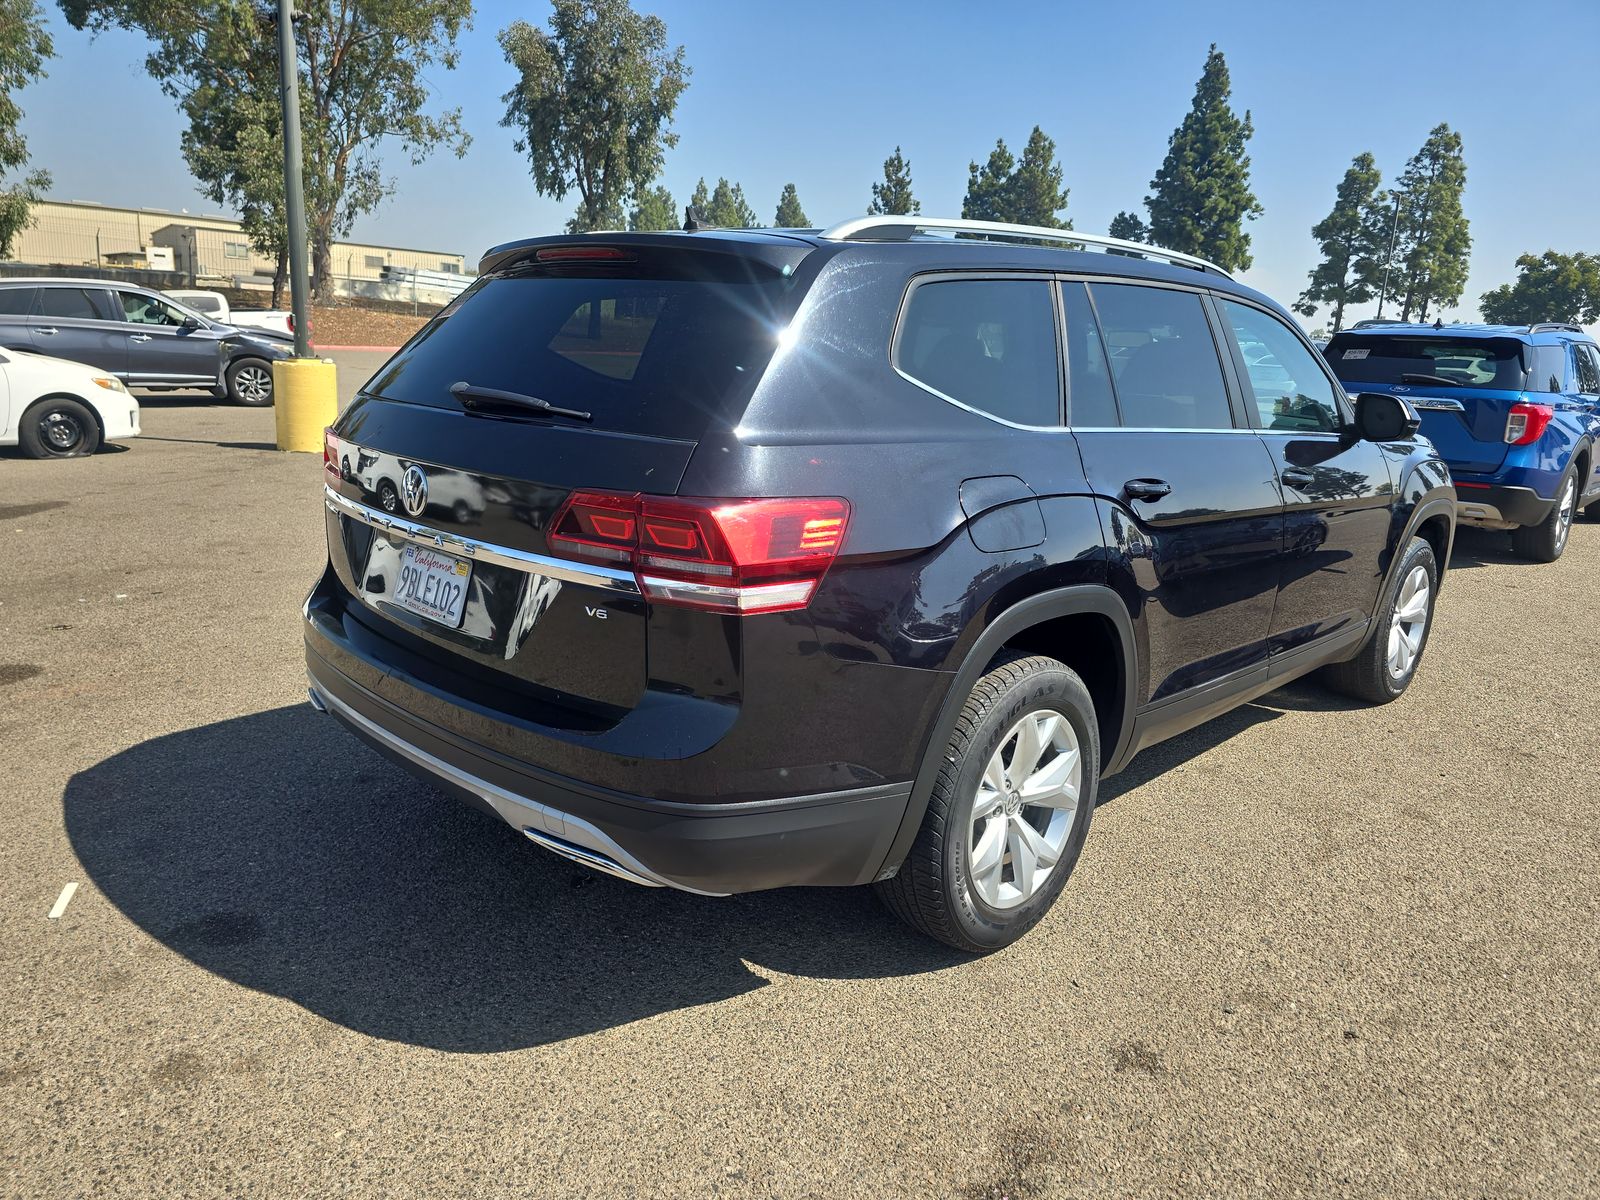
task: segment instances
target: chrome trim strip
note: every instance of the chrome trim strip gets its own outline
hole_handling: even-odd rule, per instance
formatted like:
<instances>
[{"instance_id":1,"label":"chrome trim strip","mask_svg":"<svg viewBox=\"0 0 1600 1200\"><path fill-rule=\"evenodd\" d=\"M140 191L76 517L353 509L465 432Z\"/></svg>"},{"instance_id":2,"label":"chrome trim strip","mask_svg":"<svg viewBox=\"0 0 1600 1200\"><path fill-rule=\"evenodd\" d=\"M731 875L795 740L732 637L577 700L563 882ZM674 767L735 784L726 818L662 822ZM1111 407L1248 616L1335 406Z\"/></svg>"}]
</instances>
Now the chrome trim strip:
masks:
<instances>
[{"instance_id":1,"label":"chrome trim strip","mask_svg":"<svg viewBox=\"0 0 1600 1200\"><path fill-rule=\"evenodd\" d=\"M1455 399L1447 398L1414 397L1407 395L1402 398L1409 401L1414 409L1428 411L1443 411L1460 413L1465 411L1463 402Z\"/></svg>"},{"instance_id":2,"label":"chrome trim strip","mask_svg":"<svg viewBox=\"0 0 1600 1200\"><path fill-rule=\"evenodd\" d=\"M730 605L742 612L759 612L776 602L786 604L808 602L818 580L810 579L767 584L721 585L705 582L671 579L646 575L641 578L649 594L656 599L664 598L676 602L700 602Z\"/></svg>"},{"instance_id":3,"label":"chrome trim strip","mask_svg":"<svg viewBox=\"0 0 1600 1200\"><path fill-rule=\"evenodd\" d=\"M917 216L865 216L833 225L819 235L823 240L891 240L868 236L878 229L904 229L908 237L922 231L984 233L992 237L1031 241L1043 241L1118 250L1209 272L1231 279L1231 274L1216 264L1193 255L1108 236L1017 224L954 218L928 218Z\"/></svg>"},{"instance_id":4,"label":"chrome trim strip","mask_svg":"<svg viewBox=\"0 0 1600 1200\"><path fill-rule=\"evenodd\" d=\"M310 691L328 711L423 770L481 798L502 819L536 843L571 860L642 886L667 887L702 895L725 895L683 886L650 871L591 823L507 790L436 757L367 718L313 683Z\"/></svg>"},{"instance_id":5,"label":"chrome trim strip","mask_svg":"<svg viewBox=\"0 0 1600 1200\"><path fill-rule=\"evenodd\" d=\"M328 508L385 533L478 561L483 561L576 584L606 589L634 596L641 595L638 583L632 573L596 565L583 564L518 550L447 533L368 507L341 495L325 483L325 502Z\"/></svg>"}]
</instances>

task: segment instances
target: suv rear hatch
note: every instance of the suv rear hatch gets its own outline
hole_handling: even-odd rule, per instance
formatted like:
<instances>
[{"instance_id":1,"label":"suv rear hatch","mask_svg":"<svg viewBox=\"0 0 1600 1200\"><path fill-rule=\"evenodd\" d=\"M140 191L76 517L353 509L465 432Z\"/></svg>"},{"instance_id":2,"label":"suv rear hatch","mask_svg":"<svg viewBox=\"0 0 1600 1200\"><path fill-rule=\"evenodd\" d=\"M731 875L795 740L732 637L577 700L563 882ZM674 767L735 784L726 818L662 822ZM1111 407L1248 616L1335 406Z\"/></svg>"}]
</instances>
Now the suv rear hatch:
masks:
<instances>
[{"instance_id":1,"label":"suv rear hatch","mask_svg":"<svg viewBox=\"0 0 1600 1200\"><path fill-rule=\"evenodd\" d=\"M1526 344L1513 337L1469 337L1446 333L1350 332L1335 335L1324 353L1348 392L1391 392L1402 395L1416 406L1422 419L1422 430L1453 469L1475 473L1491 473L1501 466L1507 451L1506 433L1513 406L1525 400L1528 365Z\"/></svg>"},{"instance_id":2,"label":"suv rear hatch","mask_svg":"<svg viewBox=\"0 0 1600 1200\"><path fill-rule=\"evenodd\" d=\"M373 377L329 434L325 480L330 494L330 554L346 588L359 598L346 612L377 657L425 683L493 710L539 713L541 722L602 729L636 706L648 682L647 637L653 603L642 594L628 545L606 506L638 495L673 496L700 439L730 431L746 406L799 296L792 268L811 248L797 240L625 235L601 244L589 237L528 243L487 257L488 272L419 333ZM728 660L727 619L712 613L678 613L684 632L708 638L710 660ZM598 503L574 506L587 493L601 493Z\"/></svg>"}]
</instances>

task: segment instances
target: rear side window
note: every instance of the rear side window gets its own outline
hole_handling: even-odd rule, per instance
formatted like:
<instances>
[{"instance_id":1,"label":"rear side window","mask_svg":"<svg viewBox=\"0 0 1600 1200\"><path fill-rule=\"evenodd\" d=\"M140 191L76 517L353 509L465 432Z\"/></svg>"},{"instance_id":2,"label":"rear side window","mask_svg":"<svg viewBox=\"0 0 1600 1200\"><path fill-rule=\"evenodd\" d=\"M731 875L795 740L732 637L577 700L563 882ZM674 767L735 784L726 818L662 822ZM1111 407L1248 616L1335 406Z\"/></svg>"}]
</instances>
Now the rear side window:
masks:
<instances>
[{"instance_id":1,"label":"rear side window","mask_svg":"<svg viewBox=\"0 0 1600 1200\"><path fill-rule=\"evenodd\" d=\"M1004 420L1023 425L1056 427L1061 421L1054 309L1048 280L965 280L927 282L915 287L904 314L896 347L895 366L908 376L945 397Z\"/></svg>"},{"instance_id":2,"label":"rear side window","mask_svg":"<svg viewBox=\"0 0 1600 1200\"><path fill-rule=\"evenodd\" d=\"M1266 430L1324 432L1337 430L1342 423L1334 386L1312 353L1284 323L1260 310L1225 299L1220 305L1245 367L1247 381L1259 413L1261 427Z\"/></svg>"},{"instance_id":3,"label":"rear side window","mask_svg":"<svg viewBox=\"0 0 1600 1200\"><path fill-rule=\"evenodd\" d=\"M1597 367L1595 352L1592 347L1577 342L1573 346L1578 391L1587 395L1600 393L1600 367Z\"/></svg>"},{"instance_id":4,"label":"rear side window","mask_svg":"<svg viewBox=\"0 0 1600 1200\"><path fill-rule=\"evenodd\" d=\"M1530 361L1526 390L1530 392L1564 392L1567 372L1567 357L1560 344L1529 347Z\"/></svg>"},{"instance_id":5,"label":"rear side window","mask_svg":"<svg viewBox=\"0 0 1600 1200\"><path fill-rule=\"evenodd\" d=\"M34 315L54 318L100 320L105 318L85 288L43 287L39 289Z\"/></svg>"},{"instance_id":6,"label":"rear side window","mask_svg":"<svg viewBox=\"0 0 1600 1200\"><path fill-rule=\"evenodd\" d=\"M1456 338L1442 336L1373 335L1366 333L1334 336L1325 355L1341 381L1348 383L1410 384L1520 391L1525 387L1523 343L1514 338ZM1407 380L1406 375L1430 377Z\"/></svg>"},{"instance_id":7,"label":"rear side window","mask_svg":"<svg viewBox=\"0 0 1600 1200\"><path fill-rule=\"evenodd\" d=\"M655 436L697 439L710 428L734 425L772 356L790 308L790 281L773 270L756 277L741 270L736 279L660 278L545 273L536 270L488 277L456 299L369 382L366 391L385 399L451 409L460 408L448 388L457 381L534 396L555 405L593 413L594 428Z\"/></svg>"},{"instance_id":8,"label":"rear side window","mask_svg":"<svg viewBox=\"0 0 1600 1200\"><path fill-rule=\"evenodd\" d=\"M25 316L31 312L36 289L27 287L19 288L0 288L0 315Z\"/></svg>"},{"instance_id":9,"label":"rear side window","mask_svg":"<svg viewBox=\"0 0 1600 1200\"><path fill-rule=\"evenodd\" d=\"M1091 289L1110 359L1110 366L1124 426L1140 428L1215 429L1234 427L1217 349L1199 296L1190 292L1123 284L1094 284Z\"/></svg>"},{"instance_id":10,"label":"rear side window","mask_svg":"<svg viewBox=\"0 0 1600 1200\"><path fill-rule=\"evenodd\" d=\"M1076 282L1062 283L1062 293L1067 343L1069 424L1078 428L1116 427L1119 423L1104 346L1084 284Z\"/></svg>"}]
</instances>

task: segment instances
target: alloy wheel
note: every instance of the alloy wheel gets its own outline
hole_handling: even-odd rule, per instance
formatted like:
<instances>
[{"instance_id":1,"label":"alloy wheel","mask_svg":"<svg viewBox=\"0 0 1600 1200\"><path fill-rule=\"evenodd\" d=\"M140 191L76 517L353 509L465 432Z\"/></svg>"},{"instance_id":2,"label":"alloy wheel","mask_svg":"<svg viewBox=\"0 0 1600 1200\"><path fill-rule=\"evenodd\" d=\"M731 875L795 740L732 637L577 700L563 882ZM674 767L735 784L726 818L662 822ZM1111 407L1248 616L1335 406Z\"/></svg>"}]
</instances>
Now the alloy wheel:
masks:
<instances>
[{"instance_id":1,"label":"alloy wheel","mask_svg":"<svg viewBox=\"0 0 1600 1200\"><path fill-rule=\"evenodd\" d=\"M1387 663L1391 677L1396 680L1404 679L1413 669L1422 646L1430 613L1431 582L1426 568L1419 564L1408 573L1396 602L1389 635Z\"/></svg>"},{"instance_id":2,"label":"alloy wheel","mask_svg":"<svg viewBox=\"0 0 1600 1200\"><path fill-rule=\"evenodd\" d=\"M270 373L264 368L257 366L246 366L235 372L235 386L240 398L248 403L264 403L272 397L272 383Z\"/></svg>"},{"instance_id":3,"label":"alloy wheel","mask_svg":"<svg viewBox=\"0 0 1600 1200\"><path fill-rule=\"evenodd\" d=\"M1560 499L1557 517L1555 548L1557 556L1561 553L1569 536L1576 512L1577 488L1576 479L1569 479Z\"/></svg>"},{"instance_id":4,"label":"alloy wheel","mask_svg":"<svg viewBox=\"0 0 1600 1200\"><path fill-rule=\"evenodd\" d=\"M1074 823L1082 782L1081 750L1074 726L1064 715L1051 709L1026 714L1005 734L981 775L973 801L966 867L972 890L990 909L1003 910L1022 905L1046 884L1062 855Z\"/></svg>"}]
</instances>

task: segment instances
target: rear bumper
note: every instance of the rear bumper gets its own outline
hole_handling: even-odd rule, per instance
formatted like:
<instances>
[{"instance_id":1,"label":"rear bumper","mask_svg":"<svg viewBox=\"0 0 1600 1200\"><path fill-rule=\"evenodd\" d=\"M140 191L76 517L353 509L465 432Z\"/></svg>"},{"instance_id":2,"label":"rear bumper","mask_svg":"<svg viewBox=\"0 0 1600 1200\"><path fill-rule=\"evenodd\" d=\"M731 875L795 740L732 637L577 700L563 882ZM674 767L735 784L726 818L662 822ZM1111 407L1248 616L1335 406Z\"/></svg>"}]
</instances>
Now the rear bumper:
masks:
<instances>
[{"instance_id":1,"label":"rear bumper","mask_svg":"<svg viewBox=\"0 0 1600 1200\"><path fill-rule=\"evenodd\" d=\"M1509 528L1515 526L1537 525L1547 517L1555 499L1541 497L1531 488L1502 485L1479 486L1457 479L1457 518L1459 523L1490 528Z\"/></svg>"},{"instance_id":2,"label":"rear bumper","mask_svg":"<svg viewBox=\"0 0 1600 1200\"><path fill-rule=\"evenodd\" d=\"M336 718L385 755L465 802L494 814L538 844L574 861L637 883L718 895L798 885L848 886L875 879L904 816L911 784L895 784L827 794L712 806L663 801L612 791L526 767L486 748L475 746L377 697L308 648L307 663L313 704Z\"/></svg>"}]
</instances>

